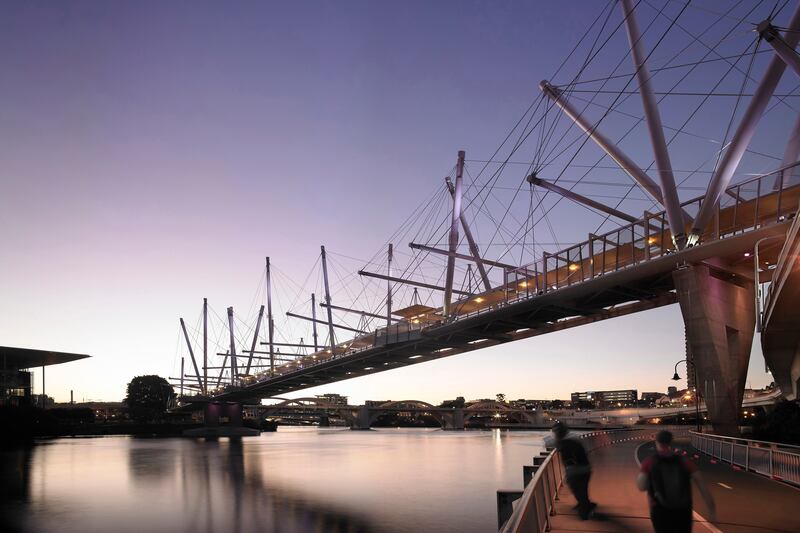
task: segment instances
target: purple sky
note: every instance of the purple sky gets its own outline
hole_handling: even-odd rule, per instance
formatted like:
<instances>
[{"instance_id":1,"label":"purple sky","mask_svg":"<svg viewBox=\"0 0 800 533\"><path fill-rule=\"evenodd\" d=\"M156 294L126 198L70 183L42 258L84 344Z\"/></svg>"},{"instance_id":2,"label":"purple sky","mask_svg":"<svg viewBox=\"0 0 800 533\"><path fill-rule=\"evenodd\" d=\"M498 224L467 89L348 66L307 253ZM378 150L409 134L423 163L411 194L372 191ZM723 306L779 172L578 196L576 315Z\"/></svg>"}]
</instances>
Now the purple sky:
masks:
<instances>
[{"instance_id":1,"label":"purple sky","mask_svg":"<svg viewBox=\"0 0 800 533\"><path fill-rule=\"evenodd\" d=\"M0 233L0 344L87 353L92 359L48 369L48 393L63 402L74 388L77 399L119 400L130 377L141 374L178 375L178 316L194 324L204 295L221 315L228 305L248 310L258 285L265 255L297 282L303 281L324 243L331 252L368 259L450 170L460 148L476 159L488 158L537 93L538 80L549 77L606 4L590 0L565 2L3 2L0 7ZM666 390L674 362L684 356L683 328L677 305L316 389L302 393L339 392L355 400L411 398L434 401L457 396L566 397L573 390L630 388ZM749 379L754 387L770 383L756 341ZM564 226L584 235L597 223L593 217L570 216ZM688 145L675 148L695 164L715 152ZM652 157L641 136L628 147L645 163ZM597 71L611 71L615 63L598 57ZM775 162L754 162L752 169L776 168ZM714 138L722 138L727 119L713 129ZM686 13L689 27L704 13ZM631 99L629 109L641 114L639 100ZM680 122L667 112L665 124ZM742 33L741 48L753 38Z\"/></svg>"}]
</instances>

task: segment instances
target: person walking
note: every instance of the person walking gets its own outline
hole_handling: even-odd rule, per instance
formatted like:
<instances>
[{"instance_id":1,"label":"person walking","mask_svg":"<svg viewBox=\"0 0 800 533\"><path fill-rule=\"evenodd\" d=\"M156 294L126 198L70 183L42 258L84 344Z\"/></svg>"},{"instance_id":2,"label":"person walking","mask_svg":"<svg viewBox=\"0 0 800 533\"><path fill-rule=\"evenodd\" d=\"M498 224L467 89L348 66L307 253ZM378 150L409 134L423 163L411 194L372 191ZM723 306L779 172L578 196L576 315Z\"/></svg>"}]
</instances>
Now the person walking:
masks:
<instances>
[{"instance_id":1,"label":"person walking","mask_svg":"<svg viewBox=\"0 0 800 533\"><path fill-rule=\"evenodd\" d=\"M672 447L673 437L671 432L663 430L656 435L655 441L656 453L642 462L637 479L637 487L642 491L647 491L651 519L655 533L691 533L693 523L692 482L696 485L708 508L711 522L716 522L715 503L703 480L695 464L675 453Z\"/></svg>"},{"instance_id":2,"label":"person walking","mask_svg":"<svg viewBox=\"0 0 800 533\"><path fill-rule=\"evenodd\" d=\"M570 437L568 426L562 422L557 422L552 429L555 445L561 456L562 461L565 466L566 481L577 501L577 509L581 520L587 520L591 517L597 505L589 500L588 489L589 482L591 475L591 466L585 448L578 440Z\"/></svg>"}]
</instances>

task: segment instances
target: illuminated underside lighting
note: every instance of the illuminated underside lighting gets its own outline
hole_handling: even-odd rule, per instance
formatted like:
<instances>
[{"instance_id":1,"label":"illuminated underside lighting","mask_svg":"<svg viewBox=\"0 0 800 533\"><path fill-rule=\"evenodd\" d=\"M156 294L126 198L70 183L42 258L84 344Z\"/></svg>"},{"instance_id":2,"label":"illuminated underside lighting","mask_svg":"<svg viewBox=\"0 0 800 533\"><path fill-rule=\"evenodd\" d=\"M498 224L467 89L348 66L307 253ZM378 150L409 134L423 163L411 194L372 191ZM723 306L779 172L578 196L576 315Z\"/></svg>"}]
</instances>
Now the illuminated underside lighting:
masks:
<instances>
[{"instance_id":1,"label":"illuminated underside lighting","mask_svg":"<svg viewBox=\"0 0 800 533\"><path fill-rule=\"evenodd\" d=\"M749 257L751 256L750 252L745 252L744 255L744 257Z\"/></svg>"},{"instance_id":2,"label":"illuminated underside lighting","mask_svg":"<svg viewBox=\"0 0 800 533\"><path fill-rule=\"evenodd\" d=\"M352 373L353 372L350 371L346 372L346 375L352 375Z\"/></svg>"},{"instance_id":3,"label":"illuminated underside lighting","mask_svg":"<svg viewBox=\"0 0 800 533\"><path fill-rule=\"evenodd\" d=\"M519 287L523 288L527 287L528 283L524 281L520 283L519 282Z\"/></svg>"},{"instance_id":4,"label":"illuminated underside lighting","mask_svg":"<svg viewBox=\"0 0 800 533\"><path fill-rule=\"evenodd\" d=\"M480 297L477 297L473 300L477 303L480 303L484 301L484 298Z\"/></svg>"},{"instance_id":5,"label":"illuminated underside lighting","mask_svg":"<svg viewBox=\"0 0 800 533\"><path fill-rule=\"evenodd\" d=\"M422 355L412 355L414 356L410 356L409 359L416 359L421 358L424 356Z\"/></svg>"},{"instance_id":6,"label":"illuminated underside lighting","mask_svg":"<svg viewBox=\"0 0 800 533\"><path fill-rule=\"evenodd\" d=\"M434 350L435 353L439 353L452 350L454 348L450 347L445 347L447 348L443 348L436 350Z\"/></svg>"},{"instance_id":7,"label":"illuminated underside lighting","mask_svg":"<svg viewBox=\"0 0 800 533\"><path fill-rule=\"evenodd\" d=\"M418 324L420 323L419 319L413 319L412 322L414 324Z\"/></svg>"},{"instance_id":8,"label":"illuminated underside lighting","mask_svg":"<svg viewBox=\"0 0 800 533\"><path fill-rule=\"evenodd\" d=\"M647 240L648 244L654 244L656 241L655 237L651 237Z\"/></svg>"},{"instance_id":9,"label":"illuminated underside lighting","mask_svg":"<svg viewBox=\"0 0 800 533\"><path fill-rule=\"evenodd\" d=\"M514 333L521 333L530 330L530 328L522 328L514 331L516 332Z\"/></svg>"},{"instance_id":10,"label":"illuminated underside lighting","mask_svg":"<svg viewBox=\"0 0 800 533\"><path fill-rule=\"evenodd\" d=\"M570 270L568 271L573 271L573 272L579 269L579 265L578 265L574 263L572 264L570 264L568 268Z\"/></svg>"},{"instance_id":11,"label":"illuminated underside lighting","mask_svg":"<svg viewBox=\"0 0 800 533\"><path fill-rule=\"evenodd\" d=\"M372 370L375 368L373 367L365 367L364 370L368 370L366 371Z\"/></svg>"},{"instance_id":12,"label":"illuminated underside lighting","mask_svg":"<svg viewBox=\"0 0 800 533\"><path fill-rule=\"evenodd\" d=\"M488 339L478 339L476 340L470 341L467 343L472 345L482 343L488 341Z\"/></svg>"}]
</instances>

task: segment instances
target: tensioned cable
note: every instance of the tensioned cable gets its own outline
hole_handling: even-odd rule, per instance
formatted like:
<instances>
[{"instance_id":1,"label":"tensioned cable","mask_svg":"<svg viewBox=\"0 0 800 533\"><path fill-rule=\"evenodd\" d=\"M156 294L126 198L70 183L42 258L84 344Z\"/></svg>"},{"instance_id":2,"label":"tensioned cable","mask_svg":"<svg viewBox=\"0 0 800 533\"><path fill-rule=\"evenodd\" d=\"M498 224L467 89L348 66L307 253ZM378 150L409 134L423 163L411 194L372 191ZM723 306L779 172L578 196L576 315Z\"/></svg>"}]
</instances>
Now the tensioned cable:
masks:
<instances>
[{"instance_id":1,"label":"tensioned cable","mask_svg":"<svg viewBox=\"0 0 800 533\"><path fill-rule=\"evenodd\" d=\"M675 18L670 24L658 40L652 50L651 49L645 59L645 63L655 51L672 28L677 20L683 13L688 5L688 1ZM577 156L581 151L588 141L590 137L586 135L583 140L579 148L571 158L568 164L571 164ZM545 215L558 205L563 198L558 198L550 208L545 211ZM604 113L594 127L596 128L602 122L605 117L607 117L609 112ZM622 95L618 94L614 101L612 102L611 107L613 107ZM623 90L632 82L634 78L630 78L623 88ZM557 181L562 176L566 169L566 167L558 176L555 181ZM504 256L511 250L506 249L500 257ZM547 191L542 197L540 204L547 195ZM591 169L582 176L585 177ZM644 33L641 34L640 39L643 37ZM648 24L648 29L650 26ZM618 65L622 63L618 63ZM631 131L630 129L628 133Z\"/></svg>"}]
</instances>

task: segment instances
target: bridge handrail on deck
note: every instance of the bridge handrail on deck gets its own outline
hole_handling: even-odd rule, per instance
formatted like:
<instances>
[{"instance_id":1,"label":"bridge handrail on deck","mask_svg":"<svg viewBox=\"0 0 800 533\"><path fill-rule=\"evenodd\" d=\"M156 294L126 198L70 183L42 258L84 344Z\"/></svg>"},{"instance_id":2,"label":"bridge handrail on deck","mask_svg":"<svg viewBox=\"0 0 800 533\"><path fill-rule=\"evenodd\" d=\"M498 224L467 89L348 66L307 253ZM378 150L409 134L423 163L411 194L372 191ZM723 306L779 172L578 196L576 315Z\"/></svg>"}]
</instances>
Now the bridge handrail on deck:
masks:
<instances>
[{"instance_id":1,"label":"bridge handrail on deck","mask_svg":"<svg viewBox=\"0 0 800 533\"><path fill-rule=\"evenodd\" d=\"M771 315L773 299L781 289L786 278L792 270L794 266L794 262L791 258L797 253L798 245L798 235L800 232L800 217L796 217L788 232L783 246L779 254L772 277L772 281L768 287L764 299L763 324L767 324Z\"/></svg>"},{"instance_id":2,"label":"bridge handrail on deck","mask_svg":"<svg viewBox=\"0 0 800 533\"><path fill-rule=\"evenodd\" d=\"M692 431L691 436L692 445L698 450L711 457L752 472L794 485L800 486L800 446L787 445L771 442L709 434L703 434Z\"/></svg>"}]
</instances>

